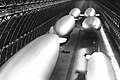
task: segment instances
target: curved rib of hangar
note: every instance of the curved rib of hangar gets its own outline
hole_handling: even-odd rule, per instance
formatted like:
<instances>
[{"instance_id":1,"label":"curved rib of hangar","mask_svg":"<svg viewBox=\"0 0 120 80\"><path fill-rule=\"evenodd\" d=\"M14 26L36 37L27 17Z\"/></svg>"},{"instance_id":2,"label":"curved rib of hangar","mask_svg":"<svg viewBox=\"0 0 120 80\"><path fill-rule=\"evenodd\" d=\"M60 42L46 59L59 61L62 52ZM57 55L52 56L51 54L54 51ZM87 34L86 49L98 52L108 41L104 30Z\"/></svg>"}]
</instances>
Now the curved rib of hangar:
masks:
<instances>
[{"instance_id":1,"label":"curved rib of hangar","mask_svg":"<svg viewBox=\"0 0 120 80\"><path fill-rule=\"evenodd\" d=\"M108 0L0 0L0 80L120 80L120 26L120 2L117 0L112 1Z\"/></svg>"}]
</instances>

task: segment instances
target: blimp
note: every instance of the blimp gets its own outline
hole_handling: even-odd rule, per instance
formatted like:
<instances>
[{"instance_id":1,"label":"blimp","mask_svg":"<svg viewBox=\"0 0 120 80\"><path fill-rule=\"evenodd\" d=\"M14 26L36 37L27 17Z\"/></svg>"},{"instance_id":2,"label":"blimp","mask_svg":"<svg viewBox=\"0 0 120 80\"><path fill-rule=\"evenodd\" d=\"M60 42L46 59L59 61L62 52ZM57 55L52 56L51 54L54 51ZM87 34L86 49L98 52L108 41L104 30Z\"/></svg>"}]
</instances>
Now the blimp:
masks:
<instances>
[{"instance_id":1,"label":"blimp","mask_svg":"<svg viewBox=\"0 0 120 80\"><path fill-rule=\"evenodd\" d=\"M88 61L85 55L88 54L90 54L90 50L87 48L80 48L82 49L78 49L76 52L76 54L73 66L71 75L70 80L79 80L77 79L79 74L85 75L86 72L87 62Z\"/></svg>"},{"instance_id":2,"label":"blimp","mask_svg":"<svg viewBox=\"0 0 120 80\"><path fill-rule=\"evenodd\" d=\"M72 31L75 25L75 20L73 16L69 15L66 15L64 16L57 21L53 27L55 33L61 37L66 37L66 36L70 35L70 34Z\"/></svg>"},{"instance_id":3,"label":"blimp","mask_svg":"<svg viewBox=\"0 0 120 80\"><path fill-rule=\"evenodd\" d=\"M100 30L101 26L101 22L99 18L92 16L87 17L82 23L82 26L83 30L93 30L91 29L96 30Z\"/></svg>"},{"instance_id":4,"label":"blimp","mask_svg":"<svg viewBox=\"0 0 120 80\"><path fill-rule=\"evenodd\" d=\"M116 80L115 76L115 72L114 71L111 63L110 60L104 53L100 52L94 52L91 56L89 60L88 59L86 74L86 80Z\"/></svg>"},{"instance_id":5,"label":"blimp","mask_svg":"<svg viewBox=\"0 0 120 80\"><path fill-rule=\"evenodd\" d=\"M58 58L59 51L59 47L61 40L58 35L54 34L46 34L44 35L43 35L37 38L24 47L20 50L14 55L1 67L0 72L0 80L49 80L49 79L56 64L56 62Z\"/></svg>"},{"instance_id":6,"label":"blimp","mask_svg":"<svg viewBox=\"0 0 120 80\"><path fill-rule=\"evenodd\" d=\"M96 14L95 9L90 7L89 8L85 10L84 14L86 17L91 16L95 16Z\"/></svg>"},{"instance_id":7,"label":"blimp","mask_svg":"<svg viewBox=\"0 0 120 80\"><path fill-rule=\"evenodd\" d=\"M72 15L75 19L79 17L81 12L79 8L73 8L69 13L69 15Z\"/></svg>"}]
</instances>

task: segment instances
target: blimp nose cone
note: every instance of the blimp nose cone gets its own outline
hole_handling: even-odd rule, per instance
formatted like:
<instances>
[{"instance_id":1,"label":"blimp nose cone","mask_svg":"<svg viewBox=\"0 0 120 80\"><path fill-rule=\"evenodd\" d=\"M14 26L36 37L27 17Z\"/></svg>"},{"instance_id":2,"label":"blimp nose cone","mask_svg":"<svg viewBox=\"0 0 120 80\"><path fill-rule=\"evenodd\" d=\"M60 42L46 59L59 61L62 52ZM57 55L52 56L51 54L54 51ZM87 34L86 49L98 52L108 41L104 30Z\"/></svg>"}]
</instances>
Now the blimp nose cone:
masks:
<instances>
[{"instance_id":1,"label":"blimp nose cone","mask_svg":"<svg viewBox=\"0 0 120 80\"><path fill-rule=\"evenodd\" d=\"M70 16L71 14L74 18L78 18L79 17L81 12L79 8L73 8L69 13Z\"/></svg>"},{"instance_id":2,"label":"blimp nose cone","mask_svg":"<svg viewBox=\"0 0 120 80\"><path fill-rule=\"evenodd\" d=\"M95 8L88 8L85 12L84 14L86 17L91 16L95 16L96 14L96 13L94 9Z\"/></svg>"},{"instance_id":3,"label":"blimp nose cone","mask_svg":"<svg viewBox=\"0 0 120 80\"><path fill-rule=\"evenodd\" d=\"M60 36L64 36L68 34L74 27L75 25L75 21L74 17L70 15L67 15L63 17L57 21L54 27L55 32Z\"/></svg>"},{"instance_id":4,"label":"blimp nose cone","mask_svg":"<svg viewBox=\"0 0 120 80\"><path fill-rule=\"evenodd\" d=\"M86 80L115 80L115 74L111 63L110 60L104 53L100 52L95 52L95 54L94 52L88 61L87 67Z\"/></svg>"},{"instance_id":5,"label":"blimp nose cone","mask_svg":"<svg viewBox=\"0 0 120 80\"><path fill-rule=\"evenodd\" d=\"M101 26L101 22L99 18L93 16L89 16L91 17L88 17L83 21L82 26L84 30L89 30L93 29L96 30L100 30Z\"/></svg>"}]
</instances>

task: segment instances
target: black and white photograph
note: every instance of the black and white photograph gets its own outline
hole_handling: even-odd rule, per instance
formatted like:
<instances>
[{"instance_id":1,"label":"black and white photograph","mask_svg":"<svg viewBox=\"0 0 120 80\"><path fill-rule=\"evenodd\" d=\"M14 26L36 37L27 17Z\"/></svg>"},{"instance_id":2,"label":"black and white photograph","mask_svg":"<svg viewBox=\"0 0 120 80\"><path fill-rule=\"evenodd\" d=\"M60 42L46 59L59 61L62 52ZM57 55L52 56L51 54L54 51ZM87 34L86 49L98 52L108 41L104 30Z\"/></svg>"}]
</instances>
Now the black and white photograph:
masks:
<instances>
[{"instance_id":1,"label":"black and white photograph","mask_svg":"<svg viewBox=\"0 0 120 80\"><path fill-rule=\"evenodd\" d=\"M0 0L0 80L120 80L120 0Z\"/></svg>"}]
</instances>

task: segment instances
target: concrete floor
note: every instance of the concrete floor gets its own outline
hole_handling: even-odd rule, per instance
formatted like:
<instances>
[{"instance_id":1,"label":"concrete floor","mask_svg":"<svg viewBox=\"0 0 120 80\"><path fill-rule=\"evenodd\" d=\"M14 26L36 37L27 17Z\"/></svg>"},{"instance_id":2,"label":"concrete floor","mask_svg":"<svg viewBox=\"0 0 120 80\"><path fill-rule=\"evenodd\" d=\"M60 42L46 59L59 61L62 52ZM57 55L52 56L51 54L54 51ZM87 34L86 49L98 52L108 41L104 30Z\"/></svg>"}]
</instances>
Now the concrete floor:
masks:
<instances>
[{"instance_id":1,"label":"concrete floor","mask_svg":"<svg viewBox=\"0 0 120 80\"><path fill-rule=\"evenodd\" d=\"M69 72L71 72L69 70L71 61L74 56L77 42L77 38L79 30L78 28L75 28L71 34L71 36L68 42L62 46L64 49L70 51L70 53L69 54L61 53L60 51L58 61L52 75L50 79L51 80L66 80L67 77Z\"/></svg>"}]
</instances>

